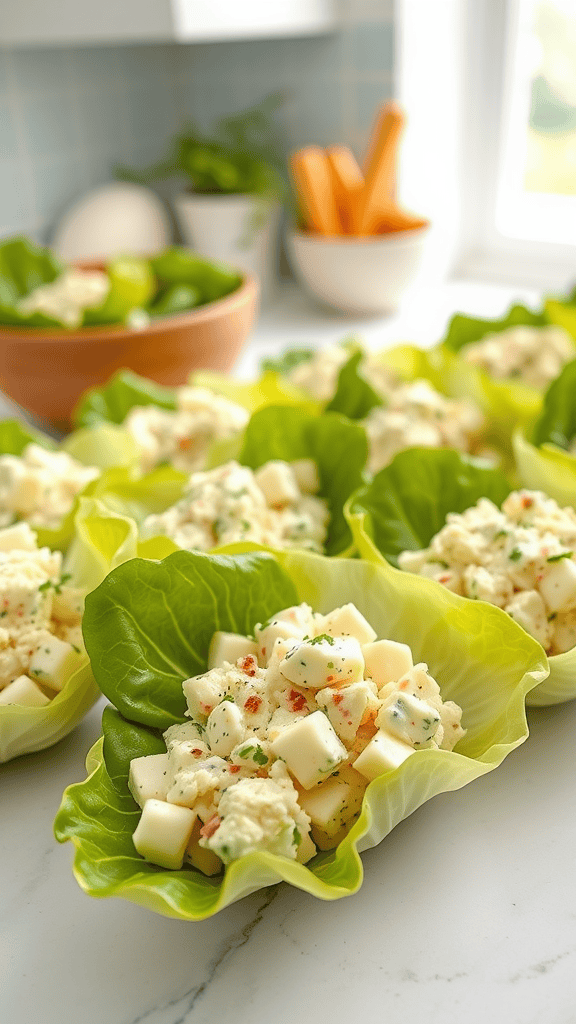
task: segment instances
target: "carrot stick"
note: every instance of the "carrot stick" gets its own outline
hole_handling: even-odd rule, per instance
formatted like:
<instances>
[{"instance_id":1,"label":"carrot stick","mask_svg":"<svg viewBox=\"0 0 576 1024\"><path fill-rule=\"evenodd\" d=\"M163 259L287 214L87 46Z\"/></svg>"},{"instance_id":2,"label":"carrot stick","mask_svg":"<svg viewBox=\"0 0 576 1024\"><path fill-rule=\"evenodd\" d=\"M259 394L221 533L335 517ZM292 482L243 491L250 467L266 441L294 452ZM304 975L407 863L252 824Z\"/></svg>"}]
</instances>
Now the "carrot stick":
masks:
<instances>
[{"instance_id":1,"label":"carrot stick","mask_svg":"<svg viewBox=\"0 0 576 1024\"><path fill-rule=\"evenodd\" d=\"M331 170L335 200L344 231L349 234L355 234L357 229L359 206L359 201L364 185L363 175L354 155L349 147L336 145L327 149L327 155Z\"/></svg>"},{"instance_id":2,"label":"carrot stick","mask_svg":"<svg viewBox=\"0 0 576 1024\"><path fill-rule=\"evenodd\" d=\"M360 234L369 234L374 231L382 211L387 208L394 192L398 145L404 127L405 119L403 112L397 103L390 101L382 107L376 122L366 160L365 173L365 184L361 199L358 228Z\"/></svg>"},{"instance_id":3,"label":"carrot stick","mask_svg":"<svg viewBox=\"0 0 576 1024\"><path fill-rule=\"evenodd\" d=\"M389 207L383 208L374 229L374 233L378 234L402 231L414 230L430 225L427 219L397 207L394 203L390 203Z\"/></svg>"},{"instance_id":4,"label":"carrot stick","mask_svg":"<svg viewBox=\"0 0 576 1024\"><path fill-rule=\"evenodd\" d=\"M342 234L342 226L338 213L333 188L333 181L327 156L324 150L316 146L309 146L292 154L290 161L293 178L299 200L308 228L319 233L327 235Z\"/></svg>"}]
</instances>

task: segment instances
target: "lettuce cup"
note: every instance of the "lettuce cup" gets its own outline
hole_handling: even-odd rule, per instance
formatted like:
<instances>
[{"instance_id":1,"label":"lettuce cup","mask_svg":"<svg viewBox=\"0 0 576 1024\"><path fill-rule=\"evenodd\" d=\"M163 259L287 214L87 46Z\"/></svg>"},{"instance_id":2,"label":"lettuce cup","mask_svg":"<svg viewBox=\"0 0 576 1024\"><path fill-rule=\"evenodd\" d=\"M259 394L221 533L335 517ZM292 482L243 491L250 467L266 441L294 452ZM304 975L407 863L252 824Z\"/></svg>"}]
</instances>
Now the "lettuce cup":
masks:
<instances>
[{"instance_id":1,"label":"lettuce cup","mask_svg":"<svg viewBox=\"0 0 576 1024\"><path fill-rule=\"evenodd\" d=\"M78 724L100 695L92 673L82 639L81 622L85 594L100 583L110 569L136 553L136 530L132 520L114 515L93 499L81 498L76 517L75 537L64 560L61 553L36 544L36 535L25 522L0 530L0 575L2 582L2 649L0 653L0 762L49 747L68 734Z\"/></svg>"},{"instance_id":2,"label":"lettuce cup","mask_svg":"<svg viewBox=\"0 0 576 1024\"><path fill-rule=\"evenodd\" d=\"M434 452L415 450L399 454L391 465L351 497L345 511L361 556L387 564L389 572L396 573L396 566L455 591L458 600L468 604L473 600L483 608L490 603L505 611L542 644L543 654L547 651L550 670L546 679L527 696L530 706L547 706L576 698L576 629L573 623L576 607L576 589L568 583L575 576L576 514L569 508L559 508L555 501L537 491L513 491L505 476L484 463L452 452Z\"/></svg>"},{"instance_id":3,"label":"lettuce cup","mask_svg":"<svg viewBox=\"0 0 576 1024\"><path fill-rule=\"evenodd\" d=\"M574 354L574 339L560 326L552 323L546 312L534 312L521 305L513 305L501 320L484 320L457 314L450 322L446 336L435 351L436 366L442 375L448 394L473 400L484 414L489 425L490 440L510 454L511 434L515 427L527 424L540 413L543 392Z\"/></svg>"},{"instance_id":4,"label":"lettuce cup","mask_svg":"<svg viewBox=\"0 0 576 1024\"><path fill-rule=\"evenodd\" d=\"M513 438L514 452L520 480L523 486L542 491L562 505L576 506L576 404L574 398L576 386L576 359L566 365L560 375L550 386L544 397L543 406L540 416L529 426L515 431Z\"/></svg>"},{"instance_id":5,"label":"lettuce cup","mask_svg":"<svg viewBox=\"0 0 576 1024\"><path fill-rule=\"evenodd\" d=\"M482 415L472 402L448 397L443 384L441 368L437 366L437 354L406 345L379 353L367 352L352 338L338 345L327 346L315 352L304 350L287 351L278 361L264 363L292 385L296 384L310 397L323 402L325 411L337 412L361 424L367 432L369 447L368 471L374 474L389 463L397 452L411 447L452 448L466 452L476 452L485 447L487 428Z\"/></svg>"},{"instance_id":6,"label":"lettuce cup","mask_svg":"<svg viewBox=\"0 0 576 1024\"><path fill-rule=\"evenodd\" d=\"M128 370L121 370L114 375L104 387L90 390L81 399L74 413L74 424L79 428L112 423L127 434L136 450L136 461L141 472L148 472L164 464L186 473L203 468L213 446L233 442L245 427L251 412L270 404L293 405L303 398L292 389L281 387L272 375L265 375L262 380L253 384L244 384L220 374L204 371L194 374L188 386L169 388L141 377Z\"/></svg>"},{"instance_id":7,"label":"lettuce cup","mask_svg":"<svg viewBox=\"0 0 576 1024\"><path fill-rule=\"evenodd\" d=\"M75 844L74 873L81 887L91 896L119 896L168 916L188 920L202 920L253 891L283 880L321 899L332 900L355 893L363 880L361 852L378 844L400 821L437 793L455 790L492 769L526 738L525 695L546 676L547 664L540 646L497 609L462 601L432 583L361 560L331 559L304 552L247 552L226 556L178 551L159 562L135 559L119 567L87 598L83 632L96 678L114 707L104 709L102 738L87 756L88 779L67 789L55 821L55 838ZM131 761L167 751L161 734L187 720L182 682L206 672L213 633L249 636L259 623L277 626L275 612L304 601L317 613L328 613L335 607L352 603L378 636L410 647L414 662L425 662L441 689L442 699L456 702L462 709L462 725L467 730L454 749L416 749L396 767L374 776L366 788L358 818L335 848L319 852L305 864L269 850L256 850L230 860L223 873L209 877L190 864L169 871L138 856L133 837L142 813L128 786ZM261 672L241 659L248 675Z\"/></svg>"},{"instance_id":8,"label":"lettuce cup","mask_svg":"<svg viewBox=\"0 0 576 1024\"><path fill-rule=\"evenodd\" d=\"M39 545L65 551L73 536L74 520L80 496L94 495L103 472L112 466L133 466L137 457L136 448L131 438L122 430L110 424L104 424L76 432L59 445L49 437L17 421L6 420L0 423L0 529L16 522L27 522L37 532Z\"/></svg>"},{"instance_id":9,"label":"lettuce cup","mask_svg":"<svg viewBox=\"0 0 576 1024\"><path fill-rule=\"evenodd\" d=\"M134 480L124 471L108 473L97 493L114 511L136 518L144 545L159 536L164 540L163 554L178 548L211 550L237 543L253 543L272 548L294 546L340 555L349 552L351 537L343 512L346 499L364 480L363 472L368 452L364 428L335 413L313 414L304 406L271 406L255 411L242 435L212 447L209 469L186 476L166 466Z\"/></svg>"}]
</instances>

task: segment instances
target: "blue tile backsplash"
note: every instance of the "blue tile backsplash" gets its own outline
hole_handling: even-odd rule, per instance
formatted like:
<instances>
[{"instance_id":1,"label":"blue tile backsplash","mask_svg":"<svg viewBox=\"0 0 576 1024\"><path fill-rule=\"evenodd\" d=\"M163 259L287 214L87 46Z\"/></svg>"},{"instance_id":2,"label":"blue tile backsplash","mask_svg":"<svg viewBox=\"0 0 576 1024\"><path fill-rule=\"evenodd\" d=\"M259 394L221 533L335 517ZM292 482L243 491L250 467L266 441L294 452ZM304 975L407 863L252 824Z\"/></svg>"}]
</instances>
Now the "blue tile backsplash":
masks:
<instances>
[{"instance_id":1,"label":"blue tile backsplash","mask_svg":"<svg viewBox=\"0 0 576 1024\"><path fill-rule=\"evenodd\" d=\"M0 236L21 232L46 241L56 220L79 194L110 179L117 163L142 167L164 155L169 138L188 116L203 126L256 102L274 90L285 96L280 118L288 149L302 144L344 141L360 152L365 143L376 105L391 95L394 53L392 0L345 0L341 23L336 32L320 37L187 45L169 44L56 49L0 50Z\"/></svg>"}]
</instances>

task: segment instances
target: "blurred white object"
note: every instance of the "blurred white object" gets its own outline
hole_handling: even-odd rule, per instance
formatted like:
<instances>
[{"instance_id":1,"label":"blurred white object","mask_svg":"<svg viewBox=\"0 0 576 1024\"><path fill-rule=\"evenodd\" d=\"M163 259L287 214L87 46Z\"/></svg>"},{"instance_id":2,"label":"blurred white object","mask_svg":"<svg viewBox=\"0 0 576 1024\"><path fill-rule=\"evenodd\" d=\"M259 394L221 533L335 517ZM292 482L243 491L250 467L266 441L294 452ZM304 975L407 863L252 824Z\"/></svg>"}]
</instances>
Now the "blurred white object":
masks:
<instances>
[{"instance_id":1,"label":"blurred white object","mask_svg":"<svg viewBox=\"0 0 576 1024\"><path fill-rule=\"evenodd\" d=\"M105 261L118 255L151 255L167 247L171 243L172 232L168 215L164 205L155 193L141 185L121 182L107 184L88 193L74 204L63 217L55 230L51 246L57 255L67 261Z\"/></svg>"},{"instance_id":2,"label":"blurred white object","mask_svg":"<svg viewBox=\"0 0 576 1024\"><path fill-rule=\"evenodd\" d=\"M228 263L260 279L262 302L268 301L273 293L277 278L278 250L278 233L281 209L281 205L277 202L250 195L201 195L185 192L175 198L175 205L184 242L206 258Z\"/></svg>"},{"instance_id":3,"label":"blurred white object","mask_svg":"<svg viewBox=\"0 0 576 1024\"><path fill-rule=\"evenodd\" d=\"M430 227L359 238L343 236L323 236L296 231L288 232L288 254L293 271L302 284L318 299L343 311L368 314L395 312L404 292L417 276Z\"/></svg>"}]
</instances>

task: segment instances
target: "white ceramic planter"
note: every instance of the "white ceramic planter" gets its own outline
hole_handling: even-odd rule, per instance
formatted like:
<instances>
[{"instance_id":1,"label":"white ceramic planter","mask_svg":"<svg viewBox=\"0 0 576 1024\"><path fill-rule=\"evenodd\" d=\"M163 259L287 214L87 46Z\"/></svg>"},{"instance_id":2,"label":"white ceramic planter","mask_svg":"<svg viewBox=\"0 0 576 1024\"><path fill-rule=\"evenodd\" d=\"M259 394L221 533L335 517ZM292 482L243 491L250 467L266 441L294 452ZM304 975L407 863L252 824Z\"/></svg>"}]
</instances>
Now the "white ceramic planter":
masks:
<instances>
[{"instance_id":1,"label":"white ceramic planter","mask_svg":"<svg viewBox=\"0 0 576 1024\"><path fill-rule=\"evenodd\" d=\"M176 197L175 204L182 236L185 242L205 257L229 263L258 278L261 284L261 295L264 301L270 300L277 278L278 250L278 234L281 210L280 203L248 195L199 195L191 193L185 193Z\"/></svg>"}]
</instances>

